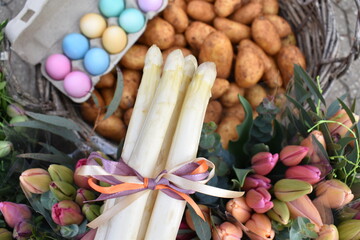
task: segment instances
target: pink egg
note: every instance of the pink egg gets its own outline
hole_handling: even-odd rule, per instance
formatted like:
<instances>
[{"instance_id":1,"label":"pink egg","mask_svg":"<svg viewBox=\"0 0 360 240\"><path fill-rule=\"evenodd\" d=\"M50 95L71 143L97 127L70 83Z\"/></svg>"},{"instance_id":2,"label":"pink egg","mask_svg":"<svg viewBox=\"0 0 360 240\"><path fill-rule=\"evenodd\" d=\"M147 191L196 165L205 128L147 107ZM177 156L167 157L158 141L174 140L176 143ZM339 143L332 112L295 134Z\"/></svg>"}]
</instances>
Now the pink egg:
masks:
<instances>
[{"instance_id":1,"label":"pink egg","mask_svg":"<svg viewBox=\"0 0 360 240\"><path fill-rule=\"evenodd\" d=\"M48 57L45 63L45 69L47 73L52 79L57 80L63 80L67 74L69 74L71 70L71 63L70 61L65 55L61 54L53 54Z\"/></svg>"},{"instance_id":2,"label":"pink egg","mask_svg":"<svg viewBox=\"0 0 360 240\"><path fill-rule=\"evenodd\" d=\"M85 96L90 92L92 85L92 84L91 80L89 76L83 72L79 71L73 71L66 76L64 80L63 85L65 92L70 96L74 98L80 98Z\"/></svg>"},{"instance_id":3,"label":"pink egg","mask_svg":"<svg viewBox=\"0 0 360 240\"><path fill-rule=\"evenodd\" d=\"M156 11L159 10L162 5L163 1L161 0L138 0L138 4L140 9L144 12Z\"/></svg>"}]
</instances>

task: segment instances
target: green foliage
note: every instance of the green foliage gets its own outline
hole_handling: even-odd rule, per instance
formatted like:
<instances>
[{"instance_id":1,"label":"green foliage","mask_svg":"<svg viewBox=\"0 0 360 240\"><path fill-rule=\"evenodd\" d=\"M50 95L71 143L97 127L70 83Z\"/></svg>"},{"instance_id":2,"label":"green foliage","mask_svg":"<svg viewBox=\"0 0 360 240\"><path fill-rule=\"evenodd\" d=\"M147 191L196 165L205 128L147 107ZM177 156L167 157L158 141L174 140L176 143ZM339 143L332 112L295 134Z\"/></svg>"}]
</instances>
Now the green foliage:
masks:
<instances>
[{"instance_id":1,"label":"green foliage","mask_svg":"<svg viewBox=\"0 0 360 240\"><path fill-rule=\"evenodd\" d=\"M196 233L200 240L210 240L211 238L211 230L209 224L205 221L199 216L196 213L192 207L188 204L187 206L190 212L191 218L194 224L195 229Z\"/></svg>"},{"instance_id":2,"label":"green foliage","mask_svg":"<svg viewBox=\"0 0 360 240\"><path fill-rule=\"evenodd\" d=\"M104 118L106 119L107 118L111 116L117 109L120 103L121 97L122 97L123 87L123 78L120 70L117 67L117 81L116 88L114 94L114 96L108 107L107 111Z\"/></svg>"},{"instance_id":3,"label":"green foliage","mask_svg":"<svg viewBox=\"0 0 360 240\"><path fill-rule=\"evenodd\" d=\"M275 230L275 239L278 240L307 240L314 239L318 236L315 230L315 225L311 223L309 219L302 217L298 217L286 226L280 224L273 221L272 222L273 229Z\"/></svg>"}]
</instances>

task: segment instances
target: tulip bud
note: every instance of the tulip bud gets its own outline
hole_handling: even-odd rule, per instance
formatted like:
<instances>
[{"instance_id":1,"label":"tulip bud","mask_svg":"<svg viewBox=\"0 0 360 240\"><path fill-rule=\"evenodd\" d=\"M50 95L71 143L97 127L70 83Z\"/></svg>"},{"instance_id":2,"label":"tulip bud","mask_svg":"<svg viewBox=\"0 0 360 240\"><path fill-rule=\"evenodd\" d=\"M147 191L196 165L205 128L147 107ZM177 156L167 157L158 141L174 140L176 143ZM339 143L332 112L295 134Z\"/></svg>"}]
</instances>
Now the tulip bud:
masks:
<instances>
[{"instance_id":1,"label":"tulip bud","mask_svg":"<svg viewBox=\"0 0 360 240\"><path fill-rule=\"evenodd\" d=\"M268 217L273 220L278 222L284 225L288 224L290 217L290 213L288 208L286 204L280 200L274 199L273 202L274 205L272 209L271 209L266 213Z\"/></svg>"},{"instance_id":2,"label":"tulip bud","mask_svg":"<svg viewBox=\"0 0 360 240\"><path fill-rule=\"evenodd\" d=\"M14 239L12 237L12 233L6 229L4 228L0 228L0 240L10 240Z\"/></svg>"},{"instance_id":3,"label":"tulip bud","mask_svg":"<svg viewBox=\"0 0 360 240\"><path fill-rule=\"evenodd\" d=\"M213 240L239 240L241 239L243 234L241 229L238 227L229 222L225 222L220 225L221 226L216 226L212 231L212 236Z\"/></svg>"},{"instance_id":4,"label":"tulip bud","mask_svg":"<svg viewBox=\"0 0 360 240\"><path fill-rule=\"evenodd\" d=\"M331 135L333 135L331 136L337 135L341 137L344 137L348 131L348 130L346 127L350 128L353 124L349 116L344 109L340 109L335 115L328 120L333 121L335 121L341 123L342 125L334 123L328 123L327 125ZM355 114L353 114L353 115L355 119L355 123L359 121L359 116Z\"/></svg>"},{"instance_id":5,"label":"tulip bud","mask_svg":"<svg viewBox=\"0 0 360 240\"><path fill-rule=\"evenodd\" d=\"M24 240L29 239L29 238L32 234L32 226L29 222L25 221L21 221L23 222L19 222L15 227L13 233L13 237L18 240Z\"/></svg>"},{"instance_id":6,"label":"tulip bud","mask_svg":"<svg viewBox=\"0 0 360 240\"><path fill-rule=\"evenodd\" d=\"M210 212L209 207L208 207L204 205L200 204L198 205L200 209L204 216L207 223L210 223ZM188 208L185 213L185 216L186 222L190 229L195 230L195 227L191 217L190 211Z\"/></svg>"},{"instance_id":7,"label":"tulip bud","mask_svg":"<svg viewBox=\"0 0 360 240\"><path fill-rule=\"evenodd\" d=\"M347 220L343 222L342 222L338 225L339 239L342 240L356 240L360 239L360 220L357 220L353 219L351 220Z\"/></svg>"},{"instance_id":8,"label":"tulip bud","mask_svg":"<svg viewBox=\"0 0 360 240\"><path fill-rule=\"evenodd\" d=\"M350 188L344 183L339 180L335 179L330 179L332 180L328 180L320 182L317 186L315 192L318 200L325 206L331 208L340 208L349 203L354 197L352 193Z\"/></svg>"},{"instance_id":9,"label":"tulip bud","mask_svg":"<svg viewBox=\"0 0 360 240\"><path fill-rule=\"evenodd\" d=\"M274 230L272 228L270 219L264 214L256 213L255 212L247 222L246 221L245 227L247 227L250 231L263 238L264 239L269 239L269 240L274 238L275 234ZM253 239L251 235L252 234L248 234L251 239ZM259 239L255 237L254 237L254 239Z\"/></svg>"},{"instance_id":10,"label":"tulip bud","mask_svg":"<svg viewBox=\"0 0 360 240\"><path fill-rule=\"evenodd\" d=\"M308 218L314 225L315 223L315 230L318 231L323 224L321 217L317 209L307 195L305 195L300 197L295 200L287 202L286 203L289 209L291 218L294 219L298 217L303 217Z\"/></svg>"},{"instance_id":11,"label":"tulip bud","mask_svg":"<svg viewBox=\"0 0 360 240\"><path fill-rule=\"evenodd\" d=\"M28 169L23 172L22 173L19 179L22 186L26 191L36 194L41 194L46 192L49 191L49 185L51 181L50 175L49 174L46 170L39 168L34 168L32 169Z\"/></svg>"},{"instance_id":12,"label":"tulip bud","mask_svg":"<svg viewBox=\"0 0 360 240\"><path fill-rule=\"evenodd\" d=\"M308 147L293 145L287 145L289 146L285 146L281 151L279 155L281 162L286 166L294 166L298 165L307 154L308 152Z\"/></svg>"},{"instance_id":13,"label":"tulip bud","mask_svg":"<svg viewBox=\"0 0 360 240\"><path fill-rule=\"evenodd\" d=\"M17 123L24 122L28 121L29 120L27 116L23 115L19 116L16 116L12 118L11 119L9 123L10 123L10 125ZM18 127L14 127L14 129L18 132L22 132L20 131L26 130L22 127L16 126Z\"/></svg>"},{"instance_id":14,"label":"tulip bud","mask_svg":"<svg viewBox=\"0 0 360 240\"><path fill-rule=\"evenodd\" d=\"M238 197L240 198L235 198L227 202L226 207L226 211L228 211L235 219L241 223L245 223L250 217L251 215L252 209L247 205L244 197Z\"/></svg>"},{"instance_id":15,"label":"tulip bud","mask_svg":"<svg viewBox=\"0 0 360 240\"><path fill-rule=\"evenodd\" d=\"M277 181L274 186L274 193L276 197L280 200L285 202L292 201L304 195L311 193L313 189L311 184L307 182L299 180L293 179L280 179L282 180Z\"/></svg>"},{"instance_id":16,"label":"tulip bud","mask_svg":"<svg viewBox=\"0 0 360 240\"><path fill-rule=\"evenodd\" d=\"M0 158L6 157L12 150L13 148L13 144L11 142L7 141L0 141Z\"/></svg>"},{"instance_id":17,"label":"tulip bud","mask_svg":"<svg viewBox=\"0 0 360 240\"><path fill-rule=\"evenodd\" d=\"M50 183L50 190L59 201L64 200L71 200L75 199L76 189L70 184L66 182L58 181L54 181Z\"/></svg>"},{"instance_id":18,"label":"tulip bud","mask_svg":"<svg viewBox=\"0 0 360 240\"><path fill-rule=\"evenodd\" d=\"M262 187L268 190L269 189L271 188L271 183L270 185L271 180L268 178L258 174L254 174L247 176L245 179L244 184L241 189L244 191L249 191L247 190L254 189L260 187Z\"/></svg>"},{"instance_id":19,"label":"tulip bud","mask_svg":"<svg viewBox=\"0 0 360 240\"><path fill-rule=\"evenodd\" d=\"M247 204L250 208L254 209L255 212L260 213L264 213L271 209L273 207L273 203L271 201L271 197L270 193L264 188L260 187L256 189L252 189L247 192L246 195L245 199Z\"/></svg>"},{"instance_id":20,"label":"tulip bud","mask_svg":"<svg viewBox=\"0 0 360 240\"><path fill-rule=\"evenodd\" d=\"M24 204L18 204L11 202L0 202L0 210L2 213L6 223L10 226L9 227L13 228L20 222L30 219L32 215L30 210L28 206Z\"/></svg>"},{"instance_id":21,"label":"tulip bud","mask_svg":"<svg viewBox=\"0 0 360 240\"><path fill-rule=\"evenodd\" d=\"M271 171L274 167L276 164L278 160L278 154L274 154L273 156L270 152L259 152L252 157L251 161L252 167L255 172L256 173L262 175L266 175L271 172Z\"/></svg>"},{"instance_id":22,"label":"tulip bud","mask_svg":"<svg viewBox=\"0 0 360 240\"><path fill-rule=\"evenodd\" d=\"M72 184L73 182L73 178L74 172L69 168L65 166L56 164L51 164L48 169L48 171L53 181L61 181L66 182Z\"/></svg>"},{"instance_id":23,"label":"tulip bud","mask_svg":"<svg viewBox=\"0 0 360 240\"><path fill-rule=\"evenodd\" d=\"M285 178L290 179L296 179L301 180L307 182L311 184L315 184L320 181L320 177L321 173L319 169L317 167L309 165L300 165L298 166L294 166L287 169L285 173Z\"/></svg>"},{"instance_id":24,"label":"tulip bud","mask_svg":"<svg viewBox=\"0 0 360 240\"><path fill-rule=\"evenodd\" d=\"M79 160L78 161L75 168L74 179L75 184L79 187L87 189L91 189L91 188L88 183L88 179L90 178L80 175L78 175L79 169L81 166L86 165L88 159L84 158Z\"/></svg>"},{"instance_id":25,"label":"tulip bud","mask_svg":"<svg viewBox=\"0 0 360 240\"><path fill-rule=\"evenodd\" d=\"M96 235L97 229L90 229L89 231L84 234L81 238L81 240L94 240Z\"/></svg>"},{"instance_id":26,"label":"tulip bud","mask_svg":"<svg viewBox=\"0 0 360 240\"><path fill-rule=\"evenodd\" d=\"M79 206L83 206L84 205L84 201L94 200L96 198L94 193L91 191L86 189L80 188L79 188L76 193L75 201Z\"/></svg>"},{"instance_id":27,"label":"tulip bud","mask_svg":"<svg viewBox=\"0 0 360 240\"><path fill-rule=\"evenodd\" d=\"M345 207L340 210L339 211L337 214L339 221L343 221L351 219L358 219L357 216L358 215L360 214L360 211L356 209L349 207Z\"/></svg>"},{"instance_id":28,"label":"tulip bud","mask_svg":"<svg viewBox=\"0 0 360 240\"><path fill-rule=\"evenodd\" d=\"M318 234L318 238L317 236L316 240L339 240L339 235L338 230L335 225L331 224L332 225L323 225L321 228L319 233Z\"/></svg>"},{"instance_id":29,"label":"tulip bud","mask_svg":"<svg viewBox=\"0 0 360 240\"><path fill-rule=\"evenodd\" d=\"M25 111L22 106L16 103L12 103L8 105L6 111L8 116L12 118L18 116L20 116L25 115Z\"/></svg>"},{"instance_id":30,"label":"tulip bud","mask_svg":"<svg viewBox=\"0 0 360 240\"><path fill-rule=\"evenodd\" d=\"M52 207L51 213L53 221L57 224L63 226L74 224L79 224L83 221L84 217L81 213L81 209L80 208L75 202L68 200L64 200L57 203Z\"/></svg>"},{"instance_id":31,"label":"tulip bud","mask_svg":"<svg viewBox=\"0 0 360 240\"><path fill-rule=\"evenodd\" d=\"M95 204L89 204L87 203L82 206L82 212L85 216L88 221L91 221L98 217L100 214L100 206Z\"/></svg>"},{"instance_id":32,"label":"tulip bud","mask_svg":"<svg viewBox=\"0 0 360 240\"><path fill-rule=\"evenodd\" d=\"M308 137L301 141L300 145L308 148L307 156L310 158L311 163L317 163L321 161L321 157L317 154L318 148L318 146L316 142L313 142L313 136L317 139L320 144L326 149L326 145L324 137L321 131L315 130L308 135Z\"/></svg>"}]
</instances>

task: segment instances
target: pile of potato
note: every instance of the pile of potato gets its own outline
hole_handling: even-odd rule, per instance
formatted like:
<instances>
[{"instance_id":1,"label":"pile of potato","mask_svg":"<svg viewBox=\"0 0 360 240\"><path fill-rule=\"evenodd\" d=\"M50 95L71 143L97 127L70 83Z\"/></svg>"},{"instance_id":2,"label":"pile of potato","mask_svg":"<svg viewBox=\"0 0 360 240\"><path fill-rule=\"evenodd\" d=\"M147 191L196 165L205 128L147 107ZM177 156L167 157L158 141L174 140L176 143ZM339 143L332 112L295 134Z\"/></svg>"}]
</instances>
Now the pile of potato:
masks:
<instances>
[{"instance_id":1,"label":"pile of potato","mask_svg":"<svg viewBox=\"0 0 360 240\"><path fill-rule=\"evenodd\" d=\"M229 140L233 140L237 138L235 127L244 120L244 111L238 99L238 94L244 96L254 109L269 95L283 94L286 86L293 75L293 65L298 64L306 69L305 57L296 45L295 36L288 22L278 14L279 10L278 0L169 0L169 4L161 14L148 22L147 29L135 45L133 45L119 63L124 75L124 90L119 109L112 117L104 121L100 121L105 110L104 106L108 105L114 93L115 81L114 73L105 74L96 86L94 93L97 97L99 109L92 99L81 105L81 112L84 119L90 123L96 123L95 129L100 135L115 141L119 141L124 137L136 96L137 89L139 85L146 52L151 45L156 44L163 52L164 61L170 52L180 48L184 55L192 54L197 58L199 63L207 61L215 62L217 69L217 78L213 87L211 100L206 113L205 122L213 121L218 124L217 132L221 135L223 147L227 148Z\"/></svg>"}]
</instances>

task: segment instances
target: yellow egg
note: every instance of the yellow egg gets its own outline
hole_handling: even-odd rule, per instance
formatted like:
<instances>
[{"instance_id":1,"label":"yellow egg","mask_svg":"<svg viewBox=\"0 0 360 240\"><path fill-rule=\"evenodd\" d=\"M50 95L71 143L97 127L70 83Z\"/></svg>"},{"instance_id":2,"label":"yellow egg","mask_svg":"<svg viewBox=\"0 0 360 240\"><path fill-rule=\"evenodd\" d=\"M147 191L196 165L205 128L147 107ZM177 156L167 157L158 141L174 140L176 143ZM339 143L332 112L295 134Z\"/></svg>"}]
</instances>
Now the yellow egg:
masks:
<instances>
[{"instance_id":1,"label":"yellow egg","mask_svg":"<svg viewBox=\"0 0 360 240\"><path fill-rule=\"evenodd\" d=\"M102 38L102 42L104 49L110 53L111 54L116 54L122 51L125 47L127 43L127 36L124 30L118 26L109 26L104 32Z\"/></svg>"},{"instance_id":2,"label":"yellow egg","mask_svg":"<svg viewBox=\"0 0 360 240\"><path fill-rule=\"evenodd\" d=\"M80 20L80 29L83 34L89 38L97 38L101 37L103 33L107 26L106 20L100 14L94 13L88 13L83 16Z\"/></svg>"}]
</instances>

